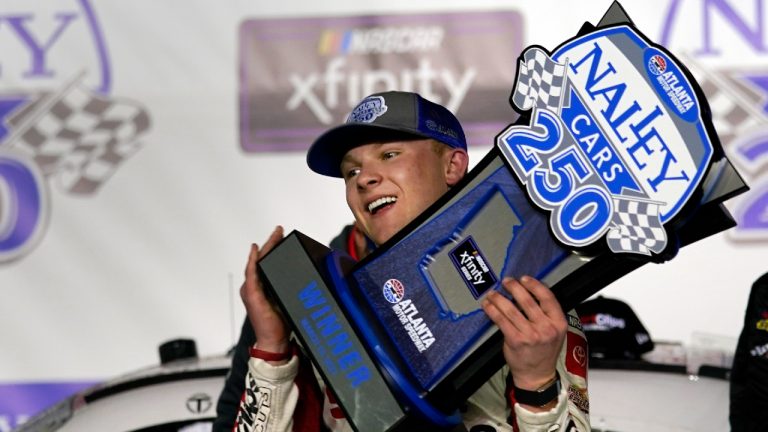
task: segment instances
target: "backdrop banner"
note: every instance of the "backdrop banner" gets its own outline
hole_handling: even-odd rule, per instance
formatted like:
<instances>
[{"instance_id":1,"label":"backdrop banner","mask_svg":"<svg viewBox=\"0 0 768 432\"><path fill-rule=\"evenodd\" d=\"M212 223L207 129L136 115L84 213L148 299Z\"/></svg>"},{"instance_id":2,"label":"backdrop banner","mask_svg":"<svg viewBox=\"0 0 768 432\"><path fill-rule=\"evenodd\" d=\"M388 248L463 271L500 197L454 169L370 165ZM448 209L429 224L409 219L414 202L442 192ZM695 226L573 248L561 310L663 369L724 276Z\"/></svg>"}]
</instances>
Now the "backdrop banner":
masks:
<instances>
[{"instance_id":1,"label":"backdrop banner","mask_svg":"<svg viewBox=\"0 0 768 432\"><path fill-rule=\"evenodd\" d=\"M650 255L622 251L608 260L620 277L599 292L631 304L655 339L696 346L713 339L735 348L752 282L765 272L768 241L768 11L759 0L647 0L622 0L634 27L676 55L675 66L667 66L667 54L642 47L650 58L630 64L613 55L612 46L636 50L643 38L615 29L594 37L594 44L566 46L582 25L603 15L613 0L565 3L560 0L426 1L393 0L366 3L350 0L263 2L236 0L223 7L207 0L162 1L4 0L0 2L0 329L0 432L15 429L53 400L75 390L69 383L96 383L159 364L157 346L172 339L194 338L201 355L224 356L237 340L246 313L237 294L251 242L260 244L278 223L326 244L353 220L337 179L318 176L306 167L306 149L321 131L341 122L363 95L392 89L415 91L452 109L466 130L471 170L495 146L498 191L478 199L520 221L522 230L502 233L516 245L537 220L565 223L550 239L568 254L555 266L587 260L618 247L647 249ZM498 279L515 272L494 254L503 244L488 244L474 234L458 248L444 237L433 238L410 272L428 279L419 296L455 277L465 288L436 291L432 306L414 304L415 286L394 273L379 283L401 281L405 304L388 303L381 285L364 295L349 267L345 280L375 324L398 317L397 326L379 336L400 366L426 359L411 384L440 386L458 360L437 355L449 341L425 335L440 331L445 323L478 321L475 296L498 288ZM692 76L703 90L726 160L713 144L709 170L698 180L691 166L704 163L709 147L701 143L689 154L671 141L669 123L708 128L689 113L706 111L704 100L689 98L675 67ZM626 205L659 217L621 211L649 222L637 235L612 217L604 237L589 246L570 246L555 235L577 244L605 218L607 201L611 211ZM741 182L727 161L732 162L751 189L724 202L738 225L711 236L729 221L718 204ZM630 84L631 68L646 77L646 87L675 95L652 103ZM506 201L514 182L516 190L538 192L540 204L526 198L536 219ZM471 231L487 217L480 207L466 221L454 220L444 235ZM557 146L540 138L550 125L553 113L563 141ZM668 263L628 271L646 262L666 260L677 246L692 243ZM673 205L697 182L690 199L702 204L697 208ZM491 273L474 273L480 263L470 252L476 245ZM468 276L461 281L453 260L464 258ZM546 78L548 68L569 71L563 80ZM545 96L556 106L546 110L533 105ZM557 288L555 273L536 274ZM435 209L434 228L448 220ZM659 240L657 222L662 220L666 240ZM573 183L559 190L560 174ZM388 307L370 313L372 301ZM534 95L523 90L550 86ZM556 96L558 81L569 86ZM441 316L425 317L429 306ZM212 417L213 408L193 416ZM618 148L603 145L618 138Z\"/></svg>"}]
</instances>

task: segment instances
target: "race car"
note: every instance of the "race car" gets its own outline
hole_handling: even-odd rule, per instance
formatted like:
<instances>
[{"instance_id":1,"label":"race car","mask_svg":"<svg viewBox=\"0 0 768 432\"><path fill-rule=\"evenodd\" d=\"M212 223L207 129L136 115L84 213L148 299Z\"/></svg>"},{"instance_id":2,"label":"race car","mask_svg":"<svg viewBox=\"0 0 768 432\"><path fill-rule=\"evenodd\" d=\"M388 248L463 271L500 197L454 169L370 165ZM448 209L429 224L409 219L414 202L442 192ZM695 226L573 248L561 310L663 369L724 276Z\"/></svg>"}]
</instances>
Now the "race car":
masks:
<instances>
[{"instance_id":1,"label":"race car","mask_svg":"<svg viewBox=\"0 0 768 432\"><path fill-rule=\"evenodd\" d=\"M216 401L224 385L224 380L232 359L227 355L198 358L194 342L186 338L168 342L160 346L161 365L146 368L121 376L77 393L30 419L16 430L20 432L58 431L63 432L110 431L159 432L195 432L210 431L215 414Z\"/></svg>"},{"instance_id":2,"label":"race car","mask_svg":"<svg viewBox=\"0 0 768 432\"><path fill-rule=\"evenodd\" d=\"M23 432L57 431L62 432L104 431L131 432L209 432L215 415L215 406L231 362L231 355L224 355L199 358L194 353L194 341L178 340L167 343L161 350L161 364L130 373L78 393L57 404L26 422L16 431ZM696 373L690 373L685 364L685 352L681 345L674 345L676 359L670 362L668 354L658 355L659 351L671 351L668 345L658 344L657 349L645 357L649 360L593 360L588 372L590 417L594 432L668 432L677 431L718 432L729 429L728 420L729 385L727 368L703 365Z\"/></svg>"}]
</instances>

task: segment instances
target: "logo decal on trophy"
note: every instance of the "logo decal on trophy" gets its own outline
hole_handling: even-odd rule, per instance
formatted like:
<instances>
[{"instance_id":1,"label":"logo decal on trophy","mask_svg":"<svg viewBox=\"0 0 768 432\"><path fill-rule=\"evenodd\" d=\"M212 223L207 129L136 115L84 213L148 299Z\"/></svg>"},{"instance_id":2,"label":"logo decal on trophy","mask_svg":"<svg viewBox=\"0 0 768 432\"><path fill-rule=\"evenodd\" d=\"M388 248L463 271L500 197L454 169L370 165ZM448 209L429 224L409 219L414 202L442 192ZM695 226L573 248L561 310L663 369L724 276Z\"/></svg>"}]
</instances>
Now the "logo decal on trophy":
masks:
<instances>
[{"instance_id":1,"label":"logo decal on trophy","mask_svg":"<svg viewBox=\"0 0 768 432\"><path fill-rule=\"evenodd\" d=\"M550 55L540 47L530 47L522 54L511 102L521 114L531 110L529 125L512 125L497 137L497 145L535 204L550 213L550 226L556 238L564 244L575 247L586 247L604 238L614 253L660 254L669 243L664 225L677 215L696 189L707 170L713 153L713 145L706 131L696 94L683 71L671 57L652 45L631 26L617 26L593 32L564 44Z\"/></svg>"},{"instance_id":2,"label":"logo decal on trophy","mask_svg":"<svg viewBox=\"0 0 768 432\"><path fill-rule=\"evenodd\" d=\"M390 279L385 283L384 290L385 299L394 305L390 308L401 324L409 339L420 354L425 351L434 343L436 339L429 327L427 322L421 316L416 304L410 299L404 299L404 286L398 279Z\"/></svg>"},{"instance_id":3,"label":"logo decal on trophy","mask_svg":"<svg viewBox=\"0 0 768 432\"><path fill-rule=\"evenodd\" d=\"M404 286L399 280L395 279L389 279L384 285L383 289L383 293L387 301L394 304L399 303L404 297Z\"/></svg>"},{"instance_id":4,"label":"logo decal on trophy","mask_svg":"<svg viewBox=\"0 0 768 432\"><path fill-rule=\"evenodd\" d=\"M487 290L495 285L498 280L489 266L487 261L480 251L472 237L469 236L455 248L450 253L451 259L459 272L463 277L466 284L475 299L477 299L484 294Z\"/></svg>"}]
</instances>

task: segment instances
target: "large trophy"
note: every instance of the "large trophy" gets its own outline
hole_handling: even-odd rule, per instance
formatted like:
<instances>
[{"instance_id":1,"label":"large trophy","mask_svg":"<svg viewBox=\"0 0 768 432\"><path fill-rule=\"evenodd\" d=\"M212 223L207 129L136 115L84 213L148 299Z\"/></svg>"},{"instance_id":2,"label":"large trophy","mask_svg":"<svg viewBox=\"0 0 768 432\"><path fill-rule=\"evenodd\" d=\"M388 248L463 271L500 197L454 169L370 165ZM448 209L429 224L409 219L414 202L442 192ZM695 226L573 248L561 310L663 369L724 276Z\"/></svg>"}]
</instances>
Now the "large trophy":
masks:
<instances>
[{"instance_id":1,"label":"large trophy","mask_svg":"<svg viewBox=\"0 0 768 432\"><path fill-rule=\"evenodd\" d=\"M501 333L481 310L480 303L490 290L500 290L503 276L533 275L549 285L566 311L618 278L648 262L662 262L674 257L680 248L735 225L721 202L746 190L746 186L724 155L712 124L706 98L689 72L675 57L639 32L616 2L596 27L586 23L578 35L551 52L533 45L520 55L517 79L509 101L522 117L497 136L495 146L464 180L397 235L359 263L294 231L258 264L270 292L286 314L298 338L357 431L411 430L420 426L448 430L461 422L457 408L503 365Z\"/></svg>"}]
</instances>

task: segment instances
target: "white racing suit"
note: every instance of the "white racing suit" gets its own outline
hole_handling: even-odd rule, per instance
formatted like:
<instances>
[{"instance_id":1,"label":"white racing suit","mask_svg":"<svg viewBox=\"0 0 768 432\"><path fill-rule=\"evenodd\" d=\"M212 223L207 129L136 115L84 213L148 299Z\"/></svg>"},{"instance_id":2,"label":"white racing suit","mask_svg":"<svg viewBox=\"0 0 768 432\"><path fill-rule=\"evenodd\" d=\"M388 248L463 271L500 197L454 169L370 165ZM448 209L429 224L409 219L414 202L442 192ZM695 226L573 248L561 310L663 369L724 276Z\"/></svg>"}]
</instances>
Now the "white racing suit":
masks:
<instances>
[{"instance_id":1,"label":"white racing suit","mask_svg":"<svg viewBox=\"0 0 768 432\"><path fill-rule=\"evenodd\" d=\"M589 407L587 392L587 369L588 357L586 340L576 313L572 310L568 315L569 329L556 366L561 382L562 389L557 401L557 405L548 412L534 413L515 403L507 365L495 374L469 398L462 412L462 421L469 432L476 431L553 432L585 432L590 430L588 411ZM275 366L261 359L253 358L249 359L246 389L241 402L234 430L240 432L271 431L280 432L353 431L341 410L316 374L311 373L311 368L301 364L309 361L295 354L287 364Z\"/></svg>"}]
</instances>

